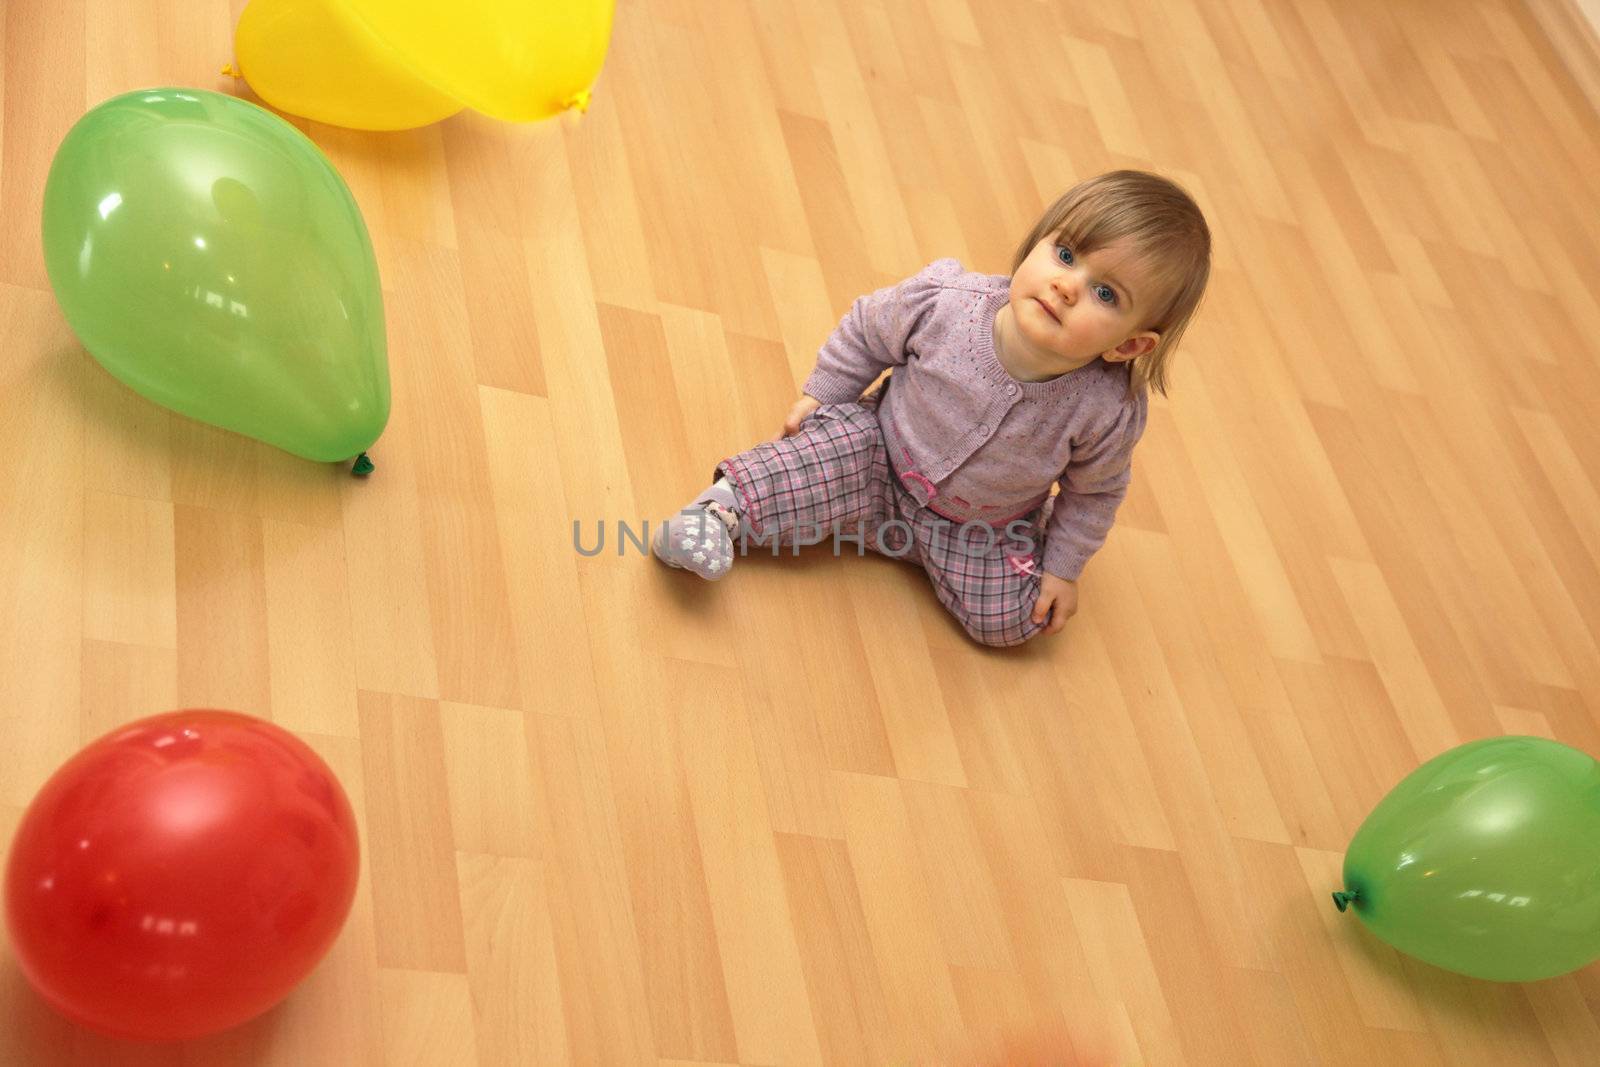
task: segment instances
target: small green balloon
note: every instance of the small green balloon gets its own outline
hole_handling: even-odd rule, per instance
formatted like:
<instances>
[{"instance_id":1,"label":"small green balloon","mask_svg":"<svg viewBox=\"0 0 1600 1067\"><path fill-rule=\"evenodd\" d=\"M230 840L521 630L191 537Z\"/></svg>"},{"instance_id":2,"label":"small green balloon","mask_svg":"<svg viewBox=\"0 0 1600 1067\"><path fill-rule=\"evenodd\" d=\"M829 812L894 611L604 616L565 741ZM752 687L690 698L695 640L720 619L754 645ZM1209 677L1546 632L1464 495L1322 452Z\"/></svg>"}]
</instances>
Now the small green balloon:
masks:
<instances>
[{"instance_id":1,"label":"small green balloon","mask_svg":"<svg viewBox=\"0 0 1600 1067\"><path fill-rule=\"evenodd\" d=\"M67 321L89 352L115 376L148 399L194 418L256 438L305 458L329 462L353 458L374 443L388 421L390 394L381 290L370 238L351 192L323 154L294 127L254 104L221 94L187 88L160 88L119 95L90 110L70 130L54 157L45 186L42 229L46 270Z\"/></svg>"},{"instance_id":2,"label":"small green balloon","mask_svg":"<svg viewBox=\"0 0 1600 1067\"><path fill-rule=\"evenodd\" d=\"M1450 971L1494 981L1531 981L1568 973L1600 957L1600 764L1587 754L1550 740L1532 737L1502 737L1472 742L1445 752L1406 777L1377 806L1354 835L1344 862L1345 891L1333 895L1341 911L1350 906L1369 929L1397 949Z\"/></svg>"}]
</instances>

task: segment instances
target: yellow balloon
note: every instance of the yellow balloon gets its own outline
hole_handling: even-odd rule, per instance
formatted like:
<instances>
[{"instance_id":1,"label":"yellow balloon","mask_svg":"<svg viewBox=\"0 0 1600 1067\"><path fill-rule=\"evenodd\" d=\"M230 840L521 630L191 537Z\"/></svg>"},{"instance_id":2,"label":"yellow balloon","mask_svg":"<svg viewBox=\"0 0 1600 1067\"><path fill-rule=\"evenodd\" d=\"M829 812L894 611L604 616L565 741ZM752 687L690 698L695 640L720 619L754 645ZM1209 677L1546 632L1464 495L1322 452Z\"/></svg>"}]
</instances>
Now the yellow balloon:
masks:
<instances>
[{"instance_id":1,"label":"yellow balloon","mask_svg":"<svg viewBox=\"0 0 1600 1067\"><path fill-rule=\"evenodd\" d=\"M512 121L529 121L547 117L583 102L598 75L608 47L615 0L377 0L329 0L343 4L398 55L404 55L414 71L433 86L486 115Z\"/></svg>"},{"instance_id":2,"label":"yellow balloon","mask_svg":"<svg viewBox=\"0 0 1600 1067\"><path fill-rule=\"evenodd\" d=\"M389 130L414 128L436 122L462 109L461 103L416 76L408 64L338 3L321 0L251 0L241 15L235 36L235 54L242 74L260 98L280 110L317 121L356 129Z\"/></svg>"},{"instance_id":3,"label":"yellow balloon","mask_svg":"<svg viewBox=\"0 0 1600 1067\"><path fill-rule=\"evenodd\" d=\"M241 72L260 97L281 110L325 122L361 129L400 129L430 124L465 106L510 121L536 121L575 106L583 108L606 54L616 0L249 0L236 31L235 48Z\"/></svg>"}]
</instances>

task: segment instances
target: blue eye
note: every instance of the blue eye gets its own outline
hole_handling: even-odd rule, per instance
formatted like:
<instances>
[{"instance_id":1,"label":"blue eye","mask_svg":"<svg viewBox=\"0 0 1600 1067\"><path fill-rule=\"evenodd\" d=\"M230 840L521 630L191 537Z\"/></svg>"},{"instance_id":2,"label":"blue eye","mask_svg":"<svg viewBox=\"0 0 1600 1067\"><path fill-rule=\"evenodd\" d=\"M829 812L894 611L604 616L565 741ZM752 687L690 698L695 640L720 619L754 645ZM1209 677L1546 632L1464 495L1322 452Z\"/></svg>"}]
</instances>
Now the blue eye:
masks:
<instances>
[{"instance_id":1,"label":"blue eye","mask_svg":"<svg viewBox=\"0 0 1600 1067\"><path fill-rule=\"evenodd\" d=\"M1107 285L1096 285L1093 292L1097 294L1104 290L1104 295L1100 299L1113 307L1117 306L1117 291ZM1056 245L1056 259L1072 267L1072 250L1065 245Z\"/></svg>"}]
</instances>

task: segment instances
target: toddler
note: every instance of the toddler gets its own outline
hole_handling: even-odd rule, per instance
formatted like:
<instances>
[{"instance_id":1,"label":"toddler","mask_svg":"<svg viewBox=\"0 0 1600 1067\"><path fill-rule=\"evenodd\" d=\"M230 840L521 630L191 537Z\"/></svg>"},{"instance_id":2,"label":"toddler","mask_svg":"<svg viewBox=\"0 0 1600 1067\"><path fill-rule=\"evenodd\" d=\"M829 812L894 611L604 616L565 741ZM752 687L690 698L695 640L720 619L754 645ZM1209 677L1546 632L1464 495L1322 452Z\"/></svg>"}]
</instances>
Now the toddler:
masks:
<instances>
[{"instance_id":1,"label":"toddler","mask_svg":"<svg viewBox=\"0 0 1600 1067\"><path fill-rule=\"evenodd\" d=\"M651 551L662 562L714 580L726 576L747 535L770 545L846 541L922 565L940 601L975 641L1003 647L1058 631L1077 607L1077 581L1087 560L1102 546L1130 481L1131 454L1145 427L1149 388L1165 396L1169 360L1202 295L1209 274L1210 230L1192 198L1172 181L1140 171L1117 171L1077 184L1049 208L1018 248L1010 277L968 273L954 259L939 260L899 284L858 299L825 344L779 436L719 463L710 486L656 532ZM889 367L892 373L867 397L862 392Z\"/></svg>"}]
</instances>

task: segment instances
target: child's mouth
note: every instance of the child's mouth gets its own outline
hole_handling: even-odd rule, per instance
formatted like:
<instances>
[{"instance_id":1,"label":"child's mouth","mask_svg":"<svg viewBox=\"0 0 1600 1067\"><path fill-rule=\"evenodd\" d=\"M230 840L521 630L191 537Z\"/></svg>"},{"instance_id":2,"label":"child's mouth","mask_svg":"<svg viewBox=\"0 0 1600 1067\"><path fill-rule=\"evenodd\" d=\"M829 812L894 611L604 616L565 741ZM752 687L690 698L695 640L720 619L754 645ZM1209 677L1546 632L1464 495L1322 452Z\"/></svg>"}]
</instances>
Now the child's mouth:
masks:
<instances>
[{"instance_id":1,"label":"child's mouth","mask_svg":"<svg viewBox=\"0 0 1600 1067\"><path fill-rule=\"evenodd\" d=\"M1061 320L1057 314L1049 304L1038 297L1034 298L1057 325L1061 325Z\"/></svg>"}]
</instances>

